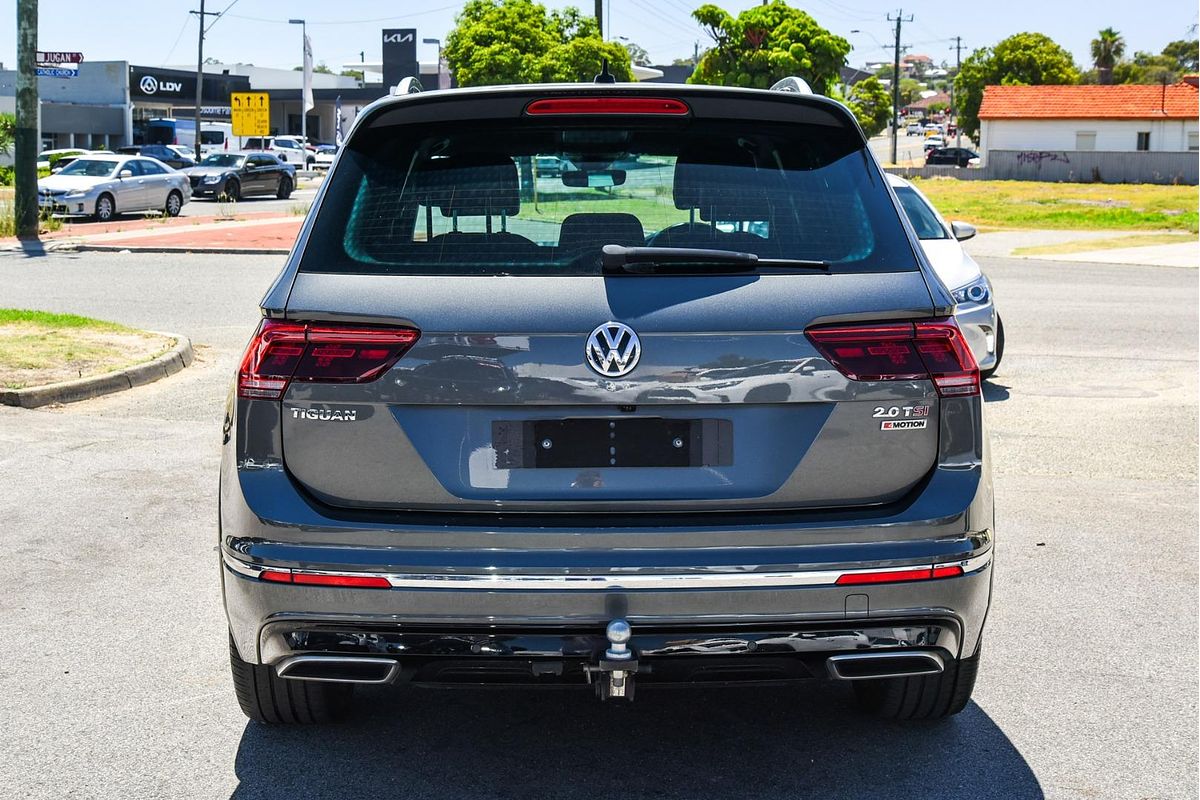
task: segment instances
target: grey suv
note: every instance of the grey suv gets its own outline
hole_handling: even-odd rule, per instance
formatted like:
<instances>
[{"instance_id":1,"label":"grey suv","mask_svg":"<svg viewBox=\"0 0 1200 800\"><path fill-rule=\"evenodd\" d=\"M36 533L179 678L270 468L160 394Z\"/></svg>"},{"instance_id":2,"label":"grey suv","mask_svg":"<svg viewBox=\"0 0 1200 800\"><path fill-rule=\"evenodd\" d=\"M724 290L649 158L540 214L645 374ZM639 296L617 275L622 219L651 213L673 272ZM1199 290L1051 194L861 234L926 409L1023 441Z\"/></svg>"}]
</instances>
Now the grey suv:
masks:
<instances>
[{"instance_id":1,"label":"grey suv","mask_svg":"<svg viewBox=\"0 0 1200 800\"><path fill-rule=\"evenodd\" d=\"M405 94L378 101L361 114L262 308L227 406L221 474L219 548L235 690L247 716L267 723L326 722L345 712L355 684L589 686L604 700L663 685L821 679L850 682L863 707L892 718L937 718L962 710L974 686L992 578L993 504L978 368L953 319L954 298L934 274L851 113L834 101L802 93L687 86L591 84L511 87ZM565 166L556 176L535 169L549 157Z\"/></svg>"}]
</instances>

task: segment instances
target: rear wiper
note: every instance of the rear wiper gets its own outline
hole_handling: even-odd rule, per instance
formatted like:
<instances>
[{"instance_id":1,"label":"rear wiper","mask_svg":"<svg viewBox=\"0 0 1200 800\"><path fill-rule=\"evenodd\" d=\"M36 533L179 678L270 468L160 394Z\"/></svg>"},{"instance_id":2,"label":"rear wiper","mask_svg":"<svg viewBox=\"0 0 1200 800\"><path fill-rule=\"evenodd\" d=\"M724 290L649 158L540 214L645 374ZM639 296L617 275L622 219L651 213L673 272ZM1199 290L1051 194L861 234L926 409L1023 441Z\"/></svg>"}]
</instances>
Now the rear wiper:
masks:
<instances>
[{"instance_id":1,"label":"rear wiper","mask_svg":"<svg viewBox=\"0 0 1200 800\"><path fill-rule=\"evenodd\" d=\"M705 273L750 272L763 269L779 270L808 269L829 271L830 262L810 260L761 258L757 254L725 250L675 247L627 247L610 244L602 247L602 271L609 274L618 273L646 274L665 271L676 272L701 272Z\"/></svg>"}]
</instances>

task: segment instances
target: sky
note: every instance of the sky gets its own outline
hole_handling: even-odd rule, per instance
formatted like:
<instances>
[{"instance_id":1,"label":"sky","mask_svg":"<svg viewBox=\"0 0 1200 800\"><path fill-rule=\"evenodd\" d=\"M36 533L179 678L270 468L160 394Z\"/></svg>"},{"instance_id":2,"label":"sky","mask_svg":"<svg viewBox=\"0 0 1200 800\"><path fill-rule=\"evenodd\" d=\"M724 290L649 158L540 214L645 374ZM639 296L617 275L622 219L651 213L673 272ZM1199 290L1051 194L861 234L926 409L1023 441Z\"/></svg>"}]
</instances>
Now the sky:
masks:
<instances>
[{"instance_id":1,"label":"sky","mask_svg":"<svg viewBox=\"0 0 1200 800\"><path fill-rule=\"evenodd\" d=\"M936 62L954 63L953 37L962 36L964 58L973 48L991 45L1014 32L1041 31L1071 51L1080 67L1090 67L1089 44L1098 29L1113 26L1124 36L1128 56L1138 49L1158 53L1168 41L1194 37L1198 15L1195 0L1156 0L1149 6L1127 0L1005 0L1001 2L951 4L941 0L908 0L902 12L915 18L902 26L902 41L911 53L927 54ZM416 27L419 38L445 39L463 2L444 0L342 0L206 0L206 10L228 12L208 30L204 54L223 61L287 68L300 64L301 47L299 27L287 25L288 18L305 18L313 44L315 60L336 69L360 59L380 60L382 27ZM143 66L194 65L196 60L197 25L188 10L198 8L200 0L125 0L103 3L62 0L40 0L38 49L82 52L87 60L124 60ZM605 0L607 37L633 40L648 51L653 63L668 63L710 43L709 37L689 16L700 0ZM899 9L866 0L791 2L811 14L821 25L849 39L854 48L848 59L851 65L890 60L894 33L886 17ZM0 0L0 63L11 70L15 65L15 0ZM716 3L733 13L757 4L755 0L724 0ZM543 1L547 7L577 6L589 11L594 0ZM433 61L436 45L419 45L419 59Z\"/></svg>"}]
</instances>

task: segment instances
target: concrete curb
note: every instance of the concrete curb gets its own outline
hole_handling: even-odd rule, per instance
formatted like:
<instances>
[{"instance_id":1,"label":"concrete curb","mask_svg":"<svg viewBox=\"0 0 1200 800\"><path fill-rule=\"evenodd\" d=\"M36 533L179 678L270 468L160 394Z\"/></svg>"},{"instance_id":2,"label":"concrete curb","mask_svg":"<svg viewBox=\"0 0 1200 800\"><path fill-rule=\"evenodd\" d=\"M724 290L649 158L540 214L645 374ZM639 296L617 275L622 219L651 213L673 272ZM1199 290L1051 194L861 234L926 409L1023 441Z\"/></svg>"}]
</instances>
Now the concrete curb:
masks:
<instances>
[{"instance_id":1,"label":"concrete curb","mask_svg":"<svg viewBox=\"0 0 1200 800\"><path fill-rule=\"evenodd\" d=\"M67 403L88 399L150 383L181 371L193 362L194 356L190 340L178 334L159 333L175 339L176 343L171 350L152 360L112 373L42 386L13 390L0 389L0 404L28 408L34 408L54 403Z\"/></svg>"}]
</instances>

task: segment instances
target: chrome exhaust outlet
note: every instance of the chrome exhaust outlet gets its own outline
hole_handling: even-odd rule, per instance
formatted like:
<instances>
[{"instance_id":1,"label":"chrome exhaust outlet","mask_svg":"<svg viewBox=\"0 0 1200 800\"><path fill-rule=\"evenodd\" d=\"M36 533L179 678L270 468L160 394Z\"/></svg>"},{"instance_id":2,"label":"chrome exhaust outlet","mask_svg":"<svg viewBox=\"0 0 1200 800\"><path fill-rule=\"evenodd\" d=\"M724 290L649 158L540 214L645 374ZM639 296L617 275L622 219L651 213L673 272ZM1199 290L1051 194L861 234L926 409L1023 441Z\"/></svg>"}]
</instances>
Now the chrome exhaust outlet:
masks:
<instances>
[{"instance_id":1,"label":"chrome exhaust outlet","mask_svg":"<svg viewBox=\"0 0 1200 800\"><path fill-rule=\"evenodd\" d=\"M835 680L863 680L906 677L943 673L945 666L943 660L937 653L922 651L898 651L888 652L851 653L832 656L827 660L827 667L830 677Z\"/></svg>"},{"instance_id":2,"label":"chrome exhaust outlet","mask_svg":"<svg viewBox=\"0 0 1200 800\"><path fill-rule=\"evenodd\" d=\"M284 659L274 666L279 677L288 679L361 684L383 684L393 682L399 671L399 662L394 659L327 655L300 655Z\"/></svg>"}]
</instances>

